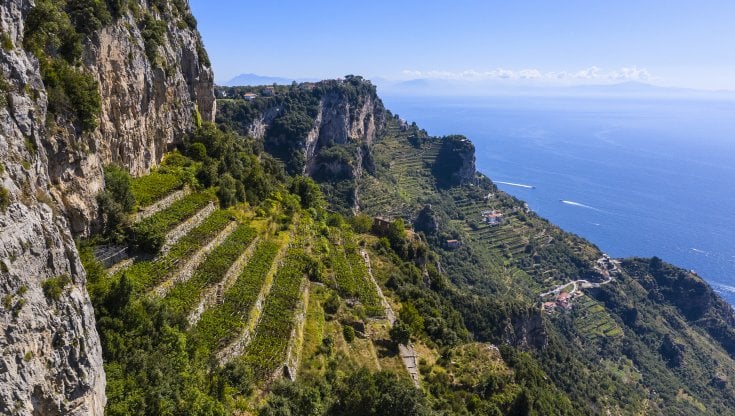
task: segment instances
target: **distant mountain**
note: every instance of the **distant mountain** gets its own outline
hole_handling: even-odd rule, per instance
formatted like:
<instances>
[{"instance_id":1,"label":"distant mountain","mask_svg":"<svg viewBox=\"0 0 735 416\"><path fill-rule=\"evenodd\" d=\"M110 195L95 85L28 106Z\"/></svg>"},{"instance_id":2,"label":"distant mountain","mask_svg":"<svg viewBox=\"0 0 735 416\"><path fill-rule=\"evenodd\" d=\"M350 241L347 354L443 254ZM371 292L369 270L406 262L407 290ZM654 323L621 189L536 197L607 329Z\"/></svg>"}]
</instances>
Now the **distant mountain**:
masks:
<instances>
[{"instance_id":1,"label":"distant mountain","mask_svg":"<svg viewBox=\"0 0 735 416\"><path fill-rule=\"evenodd\" d=\"M241 74L224 83L224 86L241 86L264 85L278 84L285 85L291 84L294 80L280 77L263 76L251 73Z\"/></svg>"}]
</instances>

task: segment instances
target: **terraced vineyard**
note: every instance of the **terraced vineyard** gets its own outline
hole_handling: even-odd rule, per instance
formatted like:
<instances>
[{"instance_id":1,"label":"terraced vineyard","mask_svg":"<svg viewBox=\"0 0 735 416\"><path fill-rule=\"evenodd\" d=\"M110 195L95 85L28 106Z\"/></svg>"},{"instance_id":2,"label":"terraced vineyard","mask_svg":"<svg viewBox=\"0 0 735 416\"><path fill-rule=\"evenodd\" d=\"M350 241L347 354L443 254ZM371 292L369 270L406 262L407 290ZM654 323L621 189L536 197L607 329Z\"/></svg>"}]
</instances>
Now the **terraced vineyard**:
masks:
<instances>
[{"instance_id":1,"label":"terraced vineyard","mask_svg":"<svg viewBox=\"0 0 735 416\"><path fill-rule=\"evenodd\" d=\"M234 219L232 213L227 210L216 210L200 224L173 245L166 254L153 259L134 262L131 266L118 272L115 277L123 275L132 282L137 291L146 291L162 281L170 274L176 270L178 265L197 251L200 247L213 239L223 231ZM186 218L180 218L180 222Z\"/></svg>"},{"instance_id":2,"label":"terraced vineyard","mask_svg":"<svg viewBox=\"0 0 735 416\"><path fill-rule=\"evenodd\" d=\"M413 134L408 130L401 130L397 120L391 119L387 122L384 138L376 142L373 154L378 158L376 162L385 177L378 181L367 175L361 179L358 189L358 193L361 197L361 204L373 214L396 217L409 217L415 207L407 202L423 195L436 192L436 185L430 169L440 150L441 141L437 139L421 139L421 144L417 146L410 144L409 137ZM404 201L401 205L398 201Z\"/></svg>"},{"instance_id":3,"label":"terraced vineyard","mask_svg":"<svg viewBox=\"0 0 735 416\"><path fill-rule=\"evenodd\" d=\"M185 281L175 284L163 301L173 310L179 313L187 313L196 306L200 298L200 294L203 289L220 281L234 262L256 237L256 231L247 224L240 224L227 238L223 243L216 247L198 267L191 278Z\"/></svg>"},{"instance_id":4,"label":"terraced vineyard","mask_svg":"<svg viewBox=\"0 0 735 416\"><path fill-rule=\"evenodd\" d=\"M580 333L588 339L594 339L600 337L619 337L623 335L623 331L612 318L603 306L588 296L582 296L575 301L575 324Z\"/></svg>"},{"instance_id":5,"label":"terraced vineyard","mask_svg":"<svg viewBox=\"0 0 735 416\"><path fill-rule=\"evenodd\" d=\"M132 179L131 182L131 191L136 200L141 207L148 206L161 199L183 186L184 182L181 176L173 173L152 172L151 174Z\"/></svg>"},{"instance_id":6,"label":"terraced vineyard","mask_svg":"<svg viewBox=\"0 0 735 416\"><path fill-rule=\"evenodd\" d=\"M261 318L252 340L246 349L245 353L240 359L251 368L258 380L269 380L284 363L288 346L294 327L294 315L298 306L302 287L305 283L305 274L307 262L304 256L303 249L297 245L289 249L274 279L273 286L269 295L266 299Z\"/></svg>"},{"instance_id":7,"label":"terraced vineyard","mask_svg":"<svg viewBox=\"0 0 735 416\"><path fill-rule=\"evenodd\" d=\"M205 311L196 325L191 331L191 337L200 346L213 351L226 345L243 331L260 292L265 282L266 277L280 247L275 241L267 240L259 243L250 259L232 287L224 294L223 303Z\"/></svg>"},{"instance_id":8,"label":"terraced vineyard","mask_svg":"<svg viewBox=\"0 0 735 416\"><path fill-rule=\"evenodd\" d=\"M370 281L368 275L368 271L364 259L360 253L359 249L352 236L348 236L344 245L344 250L347 261L355 283L355 288L358 298L364 307L368 316L375 317L382 317L385 313L379 296L374 286Z\"/></svg>"},{"instance_id":9,"label":"terraced vineyard","mask_svg":"<svg viewBox=\"0 0 735 416\"><path fill-rule=\"evenodd\" d=\"M150 240L160 238L187 219L193 216L210 204L214 203L216 198L212 190L206 190L206 191L194 193L187 195L175 202L168 207L134 224L133 229L136 244L146 247L151 244ZM155 244L161 244L164 242L159 242Z\"/></svg>"},{"instance_id":10,"label":"terraced vineyard","mask_svg":"<svg viewBox=\"0 0 735 416\"><path fill-rule=\"evenodd\" d=\"M345 230L337 228L330 228L331 240L325 240L329 254L328 263L331 267L328 284L344 298L359 301L364 308L368 316L373 317L383 316L383 309L380 298L369 279L365 261L360 253L359 248L355 241L355 236Z\"/></svg>"}]
</instances>

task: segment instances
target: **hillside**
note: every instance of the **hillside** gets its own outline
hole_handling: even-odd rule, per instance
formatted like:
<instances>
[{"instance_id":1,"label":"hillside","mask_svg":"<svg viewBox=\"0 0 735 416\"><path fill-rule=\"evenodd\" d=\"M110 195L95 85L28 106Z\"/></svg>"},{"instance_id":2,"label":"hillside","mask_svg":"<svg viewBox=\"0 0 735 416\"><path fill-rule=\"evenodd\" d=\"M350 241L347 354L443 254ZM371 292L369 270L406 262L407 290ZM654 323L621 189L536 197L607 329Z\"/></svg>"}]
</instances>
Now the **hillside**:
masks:
<instances>
[{"instance_id":1,"label":"hillside","mask_svg":"<svg viewBox=\"0 0 735 416\"><path fill-rule=\"evenodd\" d=\"M246 415L433 415L735 414L735 313L700 277L655 259L610 259L595 246L548 223L475 170L473 142L462 136L433 137L385 109L373 84L359 76L302 84L214 88L211 68L186 0L10 0L0 4L0 132L0 283L1 309L0 413L15 415Z\"/></svg>"},{"instance_id":2,"label":"hillside","mask_svg":"<svg viewBox=\"0 0 735 416\"><path fill-rule=\"evenodd\" d=\"M610 259L589 242L566 233L529 211L525 204L498 190L489 179L474 171L474 148L463 136L429 137L425 132L387 112L370 117L381 122L374 137L349 136L345 142L320 141L317 148L308 147L308 135L296 136L290 144L304 151L307 157L330 166L327 176L311 171L335 209L349 216L359 212L411 224L436 257L423 267L445 274L453 287L449 294L442 283L437 289L425 275L423 291L438 291L460 317L473 340L509 346L514 351L527 351L579 413L729 414L735 403L731 377L733 365L733 311L700 277L661 263L658 259ZM344 81L309 84L279 90L280 97L259 97L252 101L228 100L222 103L218 121L245 134L251 132L252 122L285 101L318 102L325 96L344 95L341 125L354 126L367 116L350 112L354 88L365 88L374 102L374 89L357 77L347 77ZM439 345L446 341L446 336L425 327L422 336ZM273 118L272 125L289 116L288 107ZM261 136L266 150L269 146L269 126ZM401 296L394 288L388 287L386 293ZM316 125L324 120L314 117Z\"/></svg>"}]
</instances>

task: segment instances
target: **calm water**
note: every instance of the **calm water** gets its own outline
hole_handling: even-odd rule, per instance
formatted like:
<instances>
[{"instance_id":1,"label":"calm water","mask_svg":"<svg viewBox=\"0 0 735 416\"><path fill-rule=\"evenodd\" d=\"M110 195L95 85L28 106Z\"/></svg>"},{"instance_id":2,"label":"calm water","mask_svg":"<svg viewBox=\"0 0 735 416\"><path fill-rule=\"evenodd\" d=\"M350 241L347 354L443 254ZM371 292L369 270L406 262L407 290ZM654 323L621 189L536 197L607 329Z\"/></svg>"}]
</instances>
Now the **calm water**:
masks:
<instances>
[{"instance_id":1,"label":"calm water","mask_svg":"<svg viewBox=\"0 0 735 416\"><path fill-rule=\"evenodd\" d=\"M612 256L658 256L681 267L695 270L733 305L735 298L735 102L631 99L502 97L498 98L428 98L386 97L385 106L409 121L415 121L433 135L460 133L469 137L476 145L478 169L495 181L534 186L534 189L499 183L502 189L528 202L533 210L567 230L586 237Z\"/></svg>"}]
</instances>

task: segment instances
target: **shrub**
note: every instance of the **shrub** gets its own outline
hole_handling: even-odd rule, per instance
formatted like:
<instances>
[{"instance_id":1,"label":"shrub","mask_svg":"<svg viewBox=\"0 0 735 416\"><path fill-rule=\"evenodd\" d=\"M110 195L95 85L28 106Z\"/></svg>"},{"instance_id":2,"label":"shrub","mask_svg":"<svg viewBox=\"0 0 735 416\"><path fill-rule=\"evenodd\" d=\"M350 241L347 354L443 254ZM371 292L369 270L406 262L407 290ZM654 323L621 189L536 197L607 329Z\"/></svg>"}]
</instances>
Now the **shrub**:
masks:
<instances>
[{"instance_id":1,"label":"shrub","mask_svg":"<svg viewBox=\"0 0 735 416\"><path fill-rule=\"evenodd\" d=\"M141 34L143 38L146 55L151 63L154 64L158 56L157 49L163 43L166 33L167 28L165 22L155 19L151 14L146 14L141 24Z\"/></svg>"},{"instance_id":2,"label":"shrub","mask_svg":"<svg viewBox=\"0 0 735 416\"><path fill-rule=\"evenodd\" d=\"M72 23L78 32L89 35L111 22L111 16L103 0L68 0L66 6L66 10Z\"/></svg>"},{"instance_id":3,"label":"shrub","mask_svg":"<svg viewBox=\"0 0 735 416\"><path fill-rule=\"evenodd\" d=\"M410 341L411 333L410 327L406 324L399 320L400 321L396 321L392 328L390 329L389 334L392 341L398 344L406 344Z\"/></svg>"},{"instance_id":4,"label":"shrub","mask_svg":"<svg viewBox=\"0 0 735 416\"><path fill-rule=\"evenodd\" d=\"M200 161L204 161L207 156L206 148L203 143L197 142L192 144L189 150L189 153L194 160Z\"/></svg>"},{"instance_id":5,"label":"shrub","mask_svg":"<svg viewBox=\"0 0 735 416\"><path fill-rule=\"evenodd\" d=\"M0 211L5 211L9 205L10 201L8 190L1 186L0 187Z\"/></svg>"},{"instance_id":6,"label":"shrub","mask_svg":"<svg viewBox=\"0 0 735 416\"><path fill-rule=\"evenodd\" d=\"M101 101L96 82L92 76L75 67L82 55L82 34L102 26L109 20L109 15L100 0L77 0L67 3L67 13L61 8L65 3L49 0L39 0L27 15L24 37L24 47L36 55L39 60L42 77L47 90L49 110L53 114L69 115L78 122L82 131L93 130L97 125L97 119L101 106Z\"/></svg>"},{"instance_id":7,"label":"shrub","mask_svg":"<svg viewBox=\"0 0 735 416\"><path fill-rule=\"evenodd\" d=\"M48 60L47 56L54 56L59 55L69 63L75 62L80 58L82 53L81 36L77 33L68 16L51 0L39 0L29 12L25 21L24 47L36 55L42 63L42 72L44 61Z\"/></svg>"},{"instance_id":8,"label":"shrub","mask_svg":"<svg viewBox=\"0 0 735 416\"><path fill-rule=\"evenodd\" d=\"M109 10L113 18L119 18L124 14L127 9L128 5L128 0L107 0Z\"/></svg>"},{"instance_id":9,"label":"shrub","mask_svg":"<svg viewBox=\"0 0 735 416\"><path fill-rule=\"evenodd\" d=\"M128 213L132 212L135 204L135 200L131 191L131 178L127 171L117 166L111 165L104 168L105 188L97 197L99 218L103 233L109 234L115 231L119 231L123 225L125 225Z\"/></svg>"},{"instance_id":10,"label":"shrub","mask_svg":"<svg viewBox=\"0 0 735 416\"><path fill-rule=\"evenodd\" d=\"M333 292L326 300L323 305L324 311L328 314L335 314L339 310L340 304L340 300L337 294Z\"/></svg>"},{"instance_id":11,"label":"shrub","mask_svg":"<svg viewBox=\"0 0 735 416\"><path fill-rule=\"evenodd\" d=\"M166 238L166 232L155 224L153 223L143 222L136 226L134 231L135 235L135 245L138 250L150 253L157 253L164 245Z\"/></svg>"},{"instance_id":12,"label":"shrub","mask_svg":"<svg viewBox=\"0 0 735 416\"><path fill-rule=\"evenodd\" d=\"M125 212L132 212L135 202L131 189L131 178L129 173L124 169L115 165L110 165L104 168L105 189L109 191Z\"/></svg>"},{"instance_id":13,"label":"shrub","mask_svg":"<svg viewBox=\"0 0 735 416\"><path fill-rule=\"evenodd\" d=\"M0 34L0 43L5 51L11 51L14 47L12 40L9 35L10 34L4 33L3 32L1 36Z\"/></svg>"},{"instance_id":14,"label":"shrub","mask_svg":"<svg viewBox=\"0 0 735 416\"><path fill-rule=\"evenodd\" d=\"M237 184L233 177L229 173L225 173L222 177L219 182L219 187L217 191L217 196L220 202L221 206L226 207L232 206L237 203L237 190L236 188Z\"/></svg>"},{"instance_id":15,"label":"shrub","mask_svg":"<svg viewBox=\"0 0 735 416\"><path fill-rule=\"evenodd\" d=\"M63 292L64 288L71 282L70 276L65 274L63 275L47 279L42 284L42 288L45 295L48 299L54 300L58 300Z\"/></svg>"},{"instance_id":16,"label":"shrub","mask_svg":"<svg viewBox=\"0 0 735 416\"><path fill-rule=\"evenodd\" d=\"M96 80L91 75L76 69L63 60L54 60L52 63L41 64L44 83L47 89L49 100L49 109L55 114L62 114L69 115L76 119L82 131L90 131L95 129L98 124L97 118L101 110L101 100Z\"/></svg>"},{"instance_id":17,"label":"shrub","mask_svg":"<svg viewBox=\"0 0 735 416\"><path fill-rule=\"evenodd\" d=\"M355 331L353 327L348 325L344 325L346 326L343 326L343 335L345 339L348 343L350 343L354 340L355 336Z\"/></svg>"},{"instance_id":18,"label":"shrub","mask_svg":"<svg viewBox=\"0 0 735 416\"><path fill-rule=\"evenodd\" d=\"M372 226L372 219L368 214L360 213L350 218L350 222L355 232L360 233L370 233Z\"/></svg>"}]
</instances>

